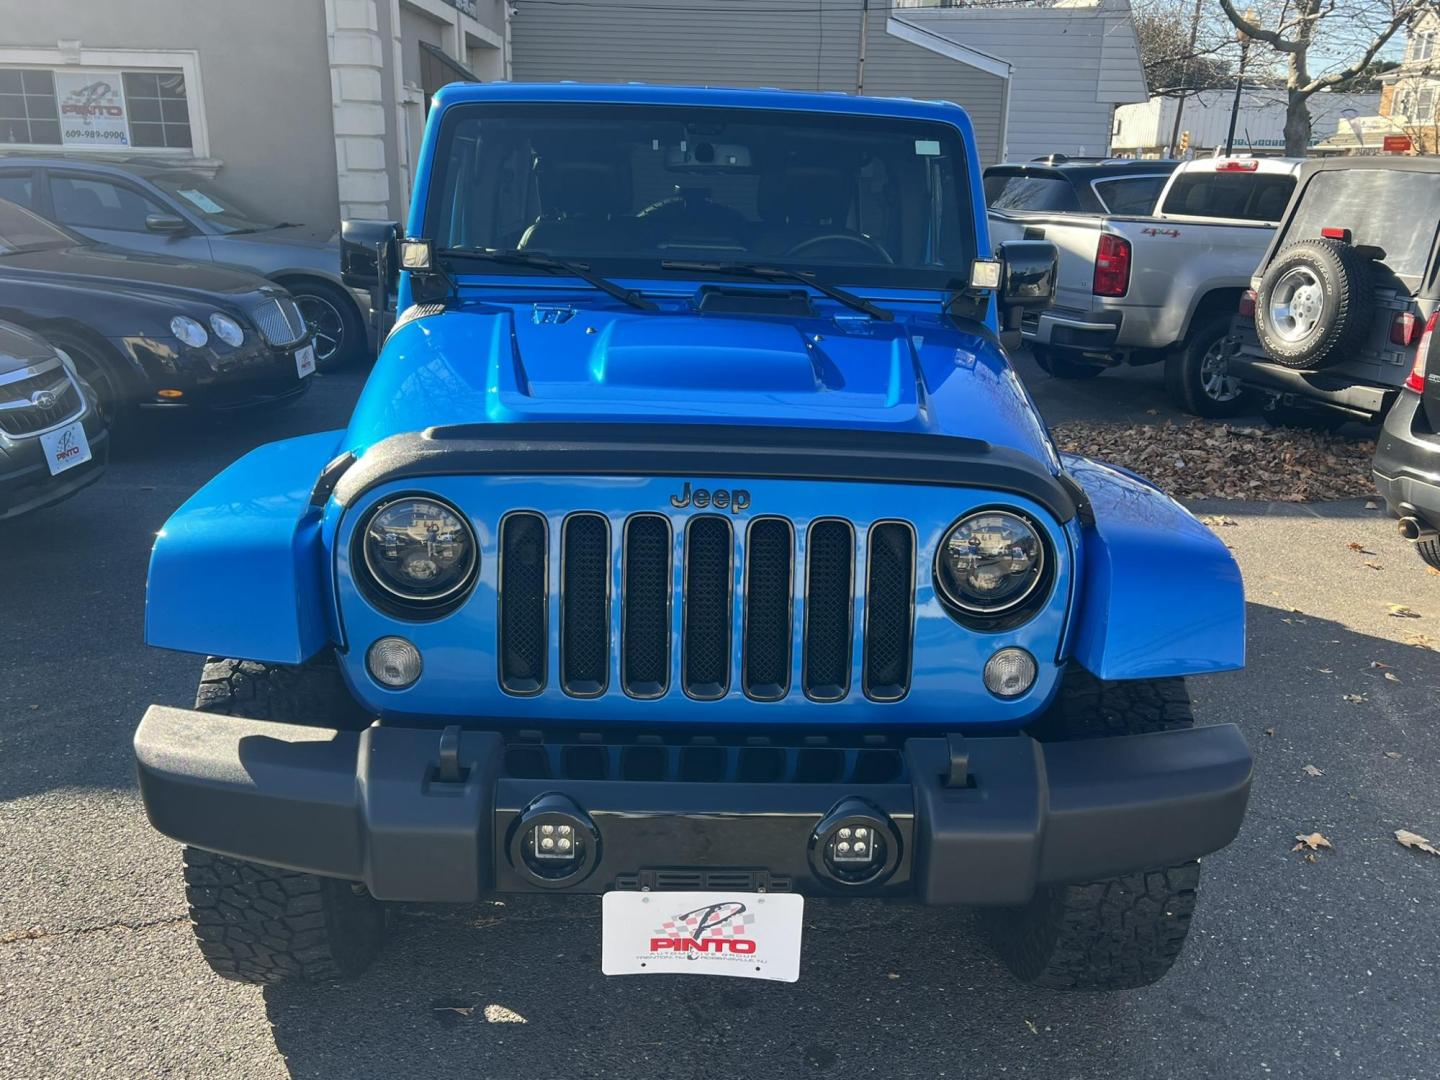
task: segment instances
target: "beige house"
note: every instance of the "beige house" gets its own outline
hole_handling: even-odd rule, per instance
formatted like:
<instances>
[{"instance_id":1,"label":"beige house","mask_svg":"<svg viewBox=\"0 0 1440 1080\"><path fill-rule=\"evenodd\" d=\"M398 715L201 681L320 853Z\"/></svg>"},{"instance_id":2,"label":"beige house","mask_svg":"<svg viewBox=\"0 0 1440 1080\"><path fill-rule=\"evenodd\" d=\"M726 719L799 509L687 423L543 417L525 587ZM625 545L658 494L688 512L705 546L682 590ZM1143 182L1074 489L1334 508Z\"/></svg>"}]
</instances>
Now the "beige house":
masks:
<instances>
[{"instance_id":1,"label":"beige house","mask_svg":"<svg viewBox=\"0 0 1440 1080\"><path fill-rule=\"evenodd\" d=\"M1375 113L1341 118L1334 134L1319 147L1322 151L1358 154L1397 152L1433 154L1437 152L1437 116L1440 112L1440 16L1429 12L1421 16L1410 29L1402 59L1398 67L1382 76L1382 93ZM1408 138L1409 151L1385 150L1387 136L1393 146Z\"/></svg>"}]
</instances>

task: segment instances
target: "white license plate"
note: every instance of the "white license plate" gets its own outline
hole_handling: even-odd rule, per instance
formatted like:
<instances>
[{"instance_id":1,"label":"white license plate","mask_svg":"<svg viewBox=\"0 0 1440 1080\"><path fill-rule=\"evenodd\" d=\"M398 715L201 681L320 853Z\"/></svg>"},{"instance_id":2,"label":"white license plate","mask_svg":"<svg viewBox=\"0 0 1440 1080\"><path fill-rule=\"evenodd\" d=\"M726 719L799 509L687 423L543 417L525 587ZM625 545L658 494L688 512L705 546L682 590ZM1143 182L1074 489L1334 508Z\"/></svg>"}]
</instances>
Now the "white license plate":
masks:
<instances>
[{"instance_id":1,"label":"white license plate","mask_svg":"<svg viewBox=\"0 0 1440 1080\"><path fill-rule=\"evenodd\" d=\"M40 440L50 474L56 475L91 460L91 452L82 422L78 420L63 427L41 435Z\"/></svg>"},{"instance_id":2,"label":"white license plate","mask_svg":"<svg viewBox=\"0 0 1440 1080\"><path fill-rule=\"evenodd\" d=\"M716 975L793 982L798 980L804 898L796 894L704 892L643 892L615 891L603 895L602 972L607 975L673 973Z\"/></svg>"},{"instance_id":3,"label":"white license plate","mask_svg":"<svg viewBox=\"0 0 1440 1080\"><path fill-rule=\"evenodd\" d=\"M312 374L316 369L316 364L314 346L310 344L303 347L295 353L295 359L298 377L303 378Z\"/></svg>"}]
</instances>

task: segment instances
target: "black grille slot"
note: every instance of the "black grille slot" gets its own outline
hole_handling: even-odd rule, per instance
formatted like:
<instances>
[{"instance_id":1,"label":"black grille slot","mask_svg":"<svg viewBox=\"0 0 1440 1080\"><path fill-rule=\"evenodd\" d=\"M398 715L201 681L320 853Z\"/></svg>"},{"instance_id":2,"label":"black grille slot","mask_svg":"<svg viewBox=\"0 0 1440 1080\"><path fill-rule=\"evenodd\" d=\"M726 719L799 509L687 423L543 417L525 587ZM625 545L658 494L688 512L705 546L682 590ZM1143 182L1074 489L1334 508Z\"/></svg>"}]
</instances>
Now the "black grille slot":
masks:
<instances>
[{"instance_id":1,"label":"black grille slot","mask_svg":"<svg viewBox=\"0 0 1440 1080\"><path fill-rule=\"evenodd\" d=\"M688 527L685 572L683 659L684 692L697 699L715 699L723 697L729 689L731 635L731 592L733 557L733 541L730 522L724 518L708 515L693 518Z\"/></svg>"},{"instance_id":2,"label":"black grille slot","mask_svg":"<svg viewBox=\"0 0 1440 1080\"><path fill-rule=\"evenodd\" d=\"M598 696L604 693L608 682L609 636L608 593L610 566L609 529L606 517L593 513L578 513L565 518L562 539L561 655L562 686L567 695L583 697Z\"/></svg>"},{"instance_id":3,"label":"black grille slot","mask_svg":"<svg viewBox=\"0 0 1440 1080\"><path fill-rule=\"evenodd\" d=\"M898 521L874 525L869 532L864 653L864 684L866 696L875 701L897 701L908 692L911 673L914 577L914 536L909 526Z\"/></svg>"},{"instance_id":4,"label":"black grille slot","mask_svg":"<svg viewBox=\"0 0 1440 1080\"><path fill-rule=\"evenodd\" d=\"M814 700L831 701L843 699L849 691L853 617L853 529L846 521L824 520L811 525L807 548L807 578L804 645L805 694Z\"/></svg>"},{"instance_id":5,"label":"black grille slot","mask_svg":"<svg viewBox=\"0 0 1440 1080\"><path fill-rule=\"evenodd\" d=\"M501 686L506 692L520 695L539 693L546 684L547 638L547 531L545 519L537 513L521 512L507 515L502 522L500 532L499 603L499 677Z\"/></svg>"},{"instance_id":6,"label":"black grille slot","mask_svg":"<svg viewBox=\"0 0 1440 1080\"><path fill-rule=\"evenodd\" d=\"M27 403L18 408L0 409L0 429L10 436L24 436L53 427L78 415L82 410L82 401L76 388L58 362L50 361L54 365L36 374L0 385L0 403ZM52 403L45 408L29 403L34 393L48 391L52 396Z\"/></svg>"},{"instance_id":7,"label":"black grille slot","mask_svg":"<svg viewBox=\"0 0 1440 1080\"><path fill-rule=\"evenodd\" d=\"M643 514L631 517L625 525L622 642L622 686L633 697L650 698L662 696L668 688L670 665L671 534L668 521L661 515Z\"/></svg>"},{"instance_id":8,"label":"black grille slot","mask_svg":"<svg viewBox=\"0 0 1440 1080\"><path fill-rule=\"evenodd\" d=\"M788 691L790 679L793 546L791 526L788 521L778 518L762 518L754 521L749 528L746 557L743 668L743 687L747 696L764 701L782 699Z\"/></svg>"}]
</instances>

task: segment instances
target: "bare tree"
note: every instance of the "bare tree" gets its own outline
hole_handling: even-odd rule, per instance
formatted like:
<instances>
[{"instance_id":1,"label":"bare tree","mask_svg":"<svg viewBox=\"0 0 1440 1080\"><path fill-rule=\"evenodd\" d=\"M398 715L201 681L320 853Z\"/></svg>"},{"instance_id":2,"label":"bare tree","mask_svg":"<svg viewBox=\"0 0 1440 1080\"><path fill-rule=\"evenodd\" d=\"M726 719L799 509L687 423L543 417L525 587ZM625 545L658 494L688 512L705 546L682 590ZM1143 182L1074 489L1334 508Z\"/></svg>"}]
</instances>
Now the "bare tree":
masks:
<instances>
[{"instance_id":1,"label":"bare tree","mask_svg":"<svg viewBox=\"0 0 1440 1080\"><path fill-rule=\"evenodd\" d=\"M1233 79L1233 66L1226 55L1234 50L1234 44L1222 27L1216 28L1214 18L1203 20L1194 17L1201 9L1191 0L1138 0L1133 6L1133 17L1143 68L1150 93L1162 96L1182 96L1194 91L1228 86Z\"/></svg>"},{"instance_id":2,"label":"bare tree","mask_svg":"<svg viewBox=\"0 0 1440 1080\"><path fill-rule=\"evenodd\" d=\"M1269 0L1241 14L1233 0L1220 0L1220 5L1232 25L1250 39L1252 50L1256 44L1270 48L1285 65L1286 119L1284 130L1287 156L1306 156L1311 132L1308 101L1317 92L1340 85L1366 70L1397 33L1424 12L1437 10L1437 0L1344 0L1343 6L1339 0ZM1312 56L1344 56L1350 59L1315 73L1311 67Z\"/></svg>"}]
</instances>

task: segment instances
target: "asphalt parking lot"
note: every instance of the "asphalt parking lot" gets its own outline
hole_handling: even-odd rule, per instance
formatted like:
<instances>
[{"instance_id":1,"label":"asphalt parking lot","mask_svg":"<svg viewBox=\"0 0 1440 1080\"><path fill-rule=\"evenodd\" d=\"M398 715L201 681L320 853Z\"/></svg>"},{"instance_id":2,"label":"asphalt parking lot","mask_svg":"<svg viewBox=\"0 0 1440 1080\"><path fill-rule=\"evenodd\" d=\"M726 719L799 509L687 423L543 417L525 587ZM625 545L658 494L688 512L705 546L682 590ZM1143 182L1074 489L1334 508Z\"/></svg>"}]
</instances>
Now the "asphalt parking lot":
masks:
<instances>
[{"instance_id":1,"label":"asphalt parking lot","mask_svg":"<svg viewBox=\"0 0 1440 1080\"><path fill-rule=\"evenodd\" d=\"M1355 1077L1427 1080L1440 1074L1440 858L1401 848L1391 834L1403 827L1440 841L1440 713L1440 613L1440 577L1428 574L1382 514L1360 500L1320 505L1219 503L1200 507L1243 565L1250 605L1250 663L1246 671L1193 682L1202 720L1239 722L1256 752L1256 784L1246 828L1232 847L1207 860L1196 926L1176 970L1156 988L1114 995L1063 995L1016 985L985 950L968 913L873 905L809 905L801 981L793 986L667 976L605 980L599 973L599 902L402 910L383 961L356 983L259 989L221 982L202 965L184 918L178 848L147 827L136 793L128 740L147 703L191 704L199 660L142 645L143 587L149 543L169 513L210 476L253 444L343 424L362 377L325 376L306 399L280 412L204 420L162 418L122 452L101 484L65 505L0 528L0 1018L0 1077L790 1077L1019 1077L1070 1078ZM1165 407L1156 371L1113 373L1075 389L1022 366L1050 419ZM1334 844L1310 861L1291 850L1296 835L1320 831ZM1390 605L1407 605L1419 618L1395 617Z\"/></svg>"}]
</instances>

